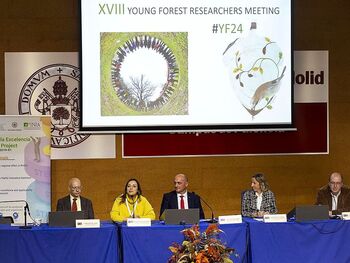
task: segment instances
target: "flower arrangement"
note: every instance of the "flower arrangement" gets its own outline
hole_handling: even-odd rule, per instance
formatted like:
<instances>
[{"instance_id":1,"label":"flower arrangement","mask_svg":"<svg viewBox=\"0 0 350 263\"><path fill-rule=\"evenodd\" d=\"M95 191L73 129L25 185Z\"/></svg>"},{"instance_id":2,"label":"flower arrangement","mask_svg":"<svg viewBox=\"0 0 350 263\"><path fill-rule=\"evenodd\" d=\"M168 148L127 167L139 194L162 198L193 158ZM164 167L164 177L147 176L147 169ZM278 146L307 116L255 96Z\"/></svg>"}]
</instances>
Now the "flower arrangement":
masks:
<instances>
[{"instance_id":1,"label":"flower arrangement","mask_svg":"<svg viewBox=\"0 0 350 263\"><path fill-rule=\"evenodd\" d=\"M219 229L217 224L210 224L204 232L201 233L198 225L194 225L190 228L185 229L181 231L184 236L184 240L181 245L177 243L173 243L169 248L173 255L169 258L168 263L232 263L234 262L230 259L230 255L236 250L227 247L222 243L218 237L219 233L222 233L223 231ZM235 256L239 256L236 253Z\"/></svg>"}]
</instances>

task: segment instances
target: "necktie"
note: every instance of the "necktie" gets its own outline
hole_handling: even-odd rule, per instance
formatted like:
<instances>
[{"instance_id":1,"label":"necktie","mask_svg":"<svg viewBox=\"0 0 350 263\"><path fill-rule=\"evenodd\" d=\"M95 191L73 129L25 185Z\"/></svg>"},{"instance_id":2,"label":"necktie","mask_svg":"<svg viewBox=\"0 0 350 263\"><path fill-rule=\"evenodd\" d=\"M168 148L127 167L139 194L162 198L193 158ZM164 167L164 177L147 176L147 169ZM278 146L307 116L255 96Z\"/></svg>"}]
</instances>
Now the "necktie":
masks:
<instances>
[{"instance_id":1,"label":"necktie","mask_svg":"<svg viewBox=\"0 0 350 263\"><path fill-rule=\"evenodd\" d=\"M180 209L185 209L184 198L184 196L182 195L180 195L181 200L180 201Z\"/></svg>"},{"instance_id":2,"label":"necktie","mask_svg":"<svg viewBox=\"0 0 350 263\"><path fill-rule=\"evenodd\" d=\"M75 211L73 212L77 211L77 205L76 200L78 199L74 198L73 197L73 202L71 207L71 211Z\"/></svg>"}]
</instances>

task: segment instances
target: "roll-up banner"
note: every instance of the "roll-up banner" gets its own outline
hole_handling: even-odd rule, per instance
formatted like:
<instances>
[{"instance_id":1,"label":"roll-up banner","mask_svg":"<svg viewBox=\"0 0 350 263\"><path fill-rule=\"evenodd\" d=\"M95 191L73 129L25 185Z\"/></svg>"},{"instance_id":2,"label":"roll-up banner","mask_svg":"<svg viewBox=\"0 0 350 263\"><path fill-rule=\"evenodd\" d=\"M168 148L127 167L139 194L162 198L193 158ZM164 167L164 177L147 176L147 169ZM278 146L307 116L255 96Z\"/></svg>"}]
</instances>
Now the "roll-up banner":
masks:
<instances>
[{"instance_id":1,"label":"roll-up banner","mask_svg":"<svg viewBox=\"0 0 350 263\"><path fill-rule=\"evenodd\" d=\"M51 179L50 136L51 116L8 116L0 116L0 216L10 216L14 219L14 223L24 224L24 209L28 204L27 215L27 222L30 223L39 218L41 222L47 222L48 216L51 206L51 187L50 183Z\"/></svg>"}]
</instances>

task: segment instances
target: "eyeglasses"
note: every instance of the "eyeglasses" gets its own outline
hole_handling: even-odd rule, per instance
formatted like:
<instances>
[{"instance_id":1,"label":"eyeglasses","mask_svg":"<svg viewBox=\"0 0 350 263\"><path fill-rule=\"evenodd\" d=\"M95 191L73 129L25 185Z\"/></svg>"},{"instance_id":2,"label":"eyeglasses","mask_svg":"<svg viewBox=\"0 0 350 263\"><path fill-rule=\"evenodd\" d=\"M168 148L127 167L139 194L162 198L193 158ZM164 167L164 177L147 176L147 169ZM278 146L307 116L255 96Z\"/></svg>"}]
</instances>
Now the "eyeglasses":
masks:
<instances>
[{"instance_id":1,"label":"eyeglasses","mask_svg":"<svg viewBox=\"0 0 350 263\"><path fill-rule=\"evenodd\" d=\"M329 182L330 185L342 185L342 182Z\"/></svg>"},{"instance_id":2,"label":"eyeglasses","mask_svg":"<svg viewBox=\"0 0 350 263\"><path fill-rule=\"evenodd\" d=\"M75 187L69 187L73 190L81 190L81 186L77 186Z\"/></svg>"}]
</instances>

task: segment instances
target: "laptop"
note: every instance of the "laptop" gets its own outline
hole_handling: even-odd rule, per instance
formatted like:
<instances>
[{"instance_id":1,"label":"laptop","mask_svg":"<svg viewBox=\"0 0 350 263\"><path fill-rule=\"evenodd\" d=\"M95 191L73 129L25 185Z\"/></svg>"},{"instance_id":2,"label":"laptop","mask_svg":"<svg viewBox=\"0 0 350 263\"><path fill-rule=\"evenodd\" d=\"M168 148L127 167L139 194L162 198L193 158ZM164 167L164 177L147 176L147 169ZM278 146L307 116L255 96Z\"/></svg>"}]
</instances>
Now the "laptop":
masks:
<instances>
[{"instance_id":1,"label":"laptop","mask_svg":"<svg viewBox=\"0 0 350 263\"><path fill-rule=\"evenodd\" d=\"M287 215L288 220L289 219L295 219L295 221L300 222L318 220L328 220L329 218L329 211L328 205L304 205L302 206L297 206L290 211Z\"/></svg>"},{"instance_id":2,"label":"laptop","mask_svg":"<svg viewBox=\"0 0 350 263\"><path fill-rule=\"evenodd\" d=\"M180 225L191 224L195 224L199 223L199 208L192 208L190 209L165 209L161 218L164 218L164 221L166 225Z\"/></svg>"},{"instance_id":3,"label":"laptop","mask_svg":"<svg viewBox=\"0 0 350 263\"><path fill-rule=\"evenodd\" d=\"M0 224L12 225L10 224L14 223L14 221L12 217L10 216L0 216Z\"/></svg>"},{"instance_id":4,"label":"laptop","mask_svg":"<svg viewBox=\"0 0 350 263\"><path fill-rule=\"evenodd\" d=\"M74 212L70 211L58 211L54 212L49 212L49 226L56 227L75 227L76 225L76 219L86 219L87 217L85 212L83 211L78 211Z\"/></svg>"}]
</instances>

